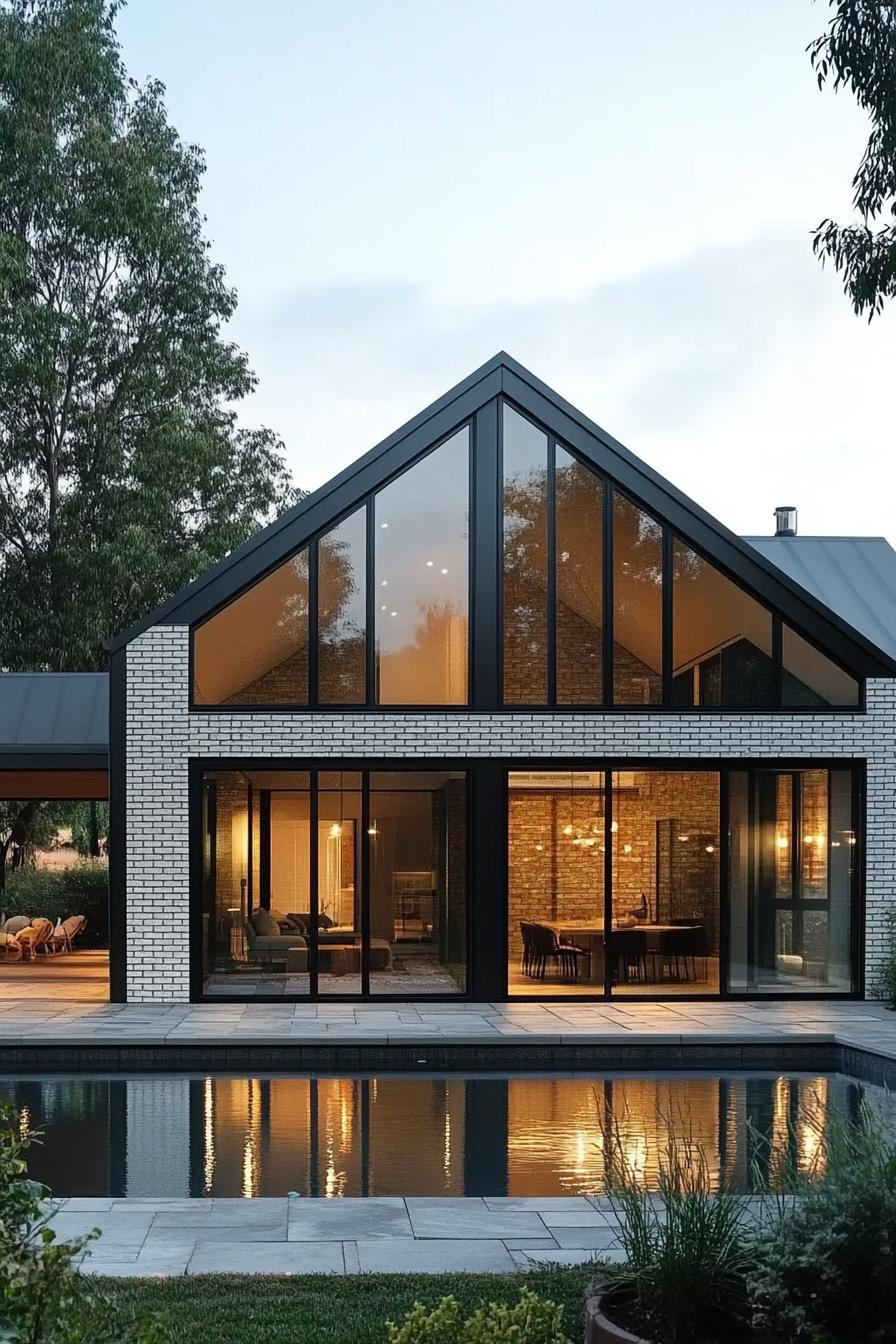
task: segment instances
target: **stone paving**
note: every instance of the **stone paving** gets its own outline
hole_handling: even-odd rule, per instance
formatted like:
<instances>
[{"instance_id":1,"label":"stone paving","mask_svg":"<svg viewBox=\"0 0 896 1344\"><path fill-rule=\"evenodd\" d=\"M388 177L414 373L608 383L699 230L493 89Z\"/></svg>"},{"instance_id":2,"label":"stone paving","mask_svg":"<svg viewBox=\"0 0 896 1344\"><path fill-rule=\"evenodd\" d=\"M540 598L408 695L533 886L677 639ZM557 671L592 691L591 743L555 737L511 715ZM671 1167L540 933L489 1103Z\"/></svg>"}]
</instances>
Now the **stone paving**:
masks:
<instances>
[{"instance_id":1,"label":"stone paving","mask_svg":"<svg viewBox=\"0 0 896 1344\"><path fill-rule=\"evenodd\" d=\"M97 1227L103 1235L90 1246L81 1263L86 1272L114 1276L162 1276L227 1272L271 1274L381 1272L510 1272L538 1263L583 1264L595 1259L621 1259L616 1219L606 1199L582 1197L510 1198L289 1198L228 1199L59 1199L53 1225L61 1240L78 1237Z\"/></svg>"},{"instance_id":2,"label":"stone paving","mask_svg":"<svg viewBox=\"0 0 896 1344\"><path fill-rule=\"evenodd\" d=\"M768 1001L564 1002L546 1000L503 1003L317 1003L129 1005L0 999L0 1045L275 1045L306 1044L356 1046L517 1044L526 1045L725 1045L799 1042L837 1043L896 1059L896 1015L879 1002Z\"/></svg>"},{"instance_id":3,"label":"stone paving","mask_svg":"<svg viewBox=\"0 0 896 1344\"><path fill-rule=\"evenodd\" d=\"M584 1264L594 1258L619 1258L618 1229L606 1198L410 1198L316 1199L293 1196L284 1198L181 1200L71 1198L58 1201L57 1234L74 1238L97 1226L104 1234L83 1259L85 1271L119 1276L174 1275L220 1272L263 1273L443 1272L453 1270L507 1273L534 1263ZM588 1002L172 1005L152 1006L0 1000L0 1045L155 1046L328 1044L332 1045L571 1044L596 1046L595 1067L600 1065L599 1047L670 1044L703 1045L834 1043L896 1060L896 1014L876 1002Z\"/></svg>"}]
</instances>

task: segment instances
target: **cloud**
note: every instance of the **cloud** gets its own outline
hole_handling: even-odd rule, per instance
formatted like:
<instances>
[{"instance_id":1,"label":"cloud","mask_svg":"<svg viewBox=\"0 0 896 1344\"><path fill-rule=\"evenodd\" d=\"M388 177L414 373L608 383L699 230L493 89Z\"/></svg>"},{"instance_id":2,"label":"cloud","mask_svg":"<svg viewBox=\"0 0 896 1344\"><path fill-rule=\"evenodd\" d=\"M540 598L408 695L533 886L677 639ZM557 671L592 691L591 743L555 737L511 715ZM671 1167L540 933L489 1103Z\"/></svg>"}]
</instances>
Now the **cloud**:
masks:
<instances>
[{"instance_id":1,"label":"cloud","mask_svg":"<svg viewBox=\"0 0 896 1344\"><path fill-rule=\"evenodd\" d=\"M728 524L743 532L769 531L771 510L786 497L800 506L804 532L886 532L891 525L885 491L892 492L894 438L891 388L895 349L892 314L869 327L853 315L833 273L820 271L806 237L776 232L746 243L714 246L665 267L590 289L579 296L473 308L437 302L420 287L381 281L303 290L237 316L233 333L249 351L260 378L259 392L243 413L247 421L268 423L283 435L298 483L313 489L503 347Z\"/></svg>"}]
</instances>

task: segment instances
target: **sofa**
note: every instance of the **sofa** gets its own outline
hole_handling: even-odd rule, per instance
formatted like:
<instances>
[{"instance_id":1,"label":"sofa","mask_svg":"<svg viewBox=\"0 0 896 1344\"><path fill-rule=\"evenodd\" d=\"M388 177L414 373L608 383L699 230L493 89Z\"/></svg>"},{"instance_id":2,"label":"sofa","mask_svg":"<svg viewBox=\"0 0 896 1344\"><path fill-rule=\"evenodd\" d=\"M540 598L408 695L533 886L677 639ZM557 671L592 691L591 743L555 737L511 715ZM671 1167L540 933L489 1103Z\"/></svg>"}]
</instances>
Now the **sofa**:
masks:
<instances>
[{"instance_id":1,"label":"sofa","mask_svg":"<svg viewBox=\"0 0 896 1344\"><path fill-rule=\"evenodd\" d=\"M274 961L285 962L287 952L293 949L300 950L304 949L304 957L290 957L291 969L298 971L307 971L307 941L303 934L297 933L281 933L279 925L270 912L258 908L249 917L246 924L247 953L249 960L256 960L270 963Z\"/></svg>"}]
</instances>

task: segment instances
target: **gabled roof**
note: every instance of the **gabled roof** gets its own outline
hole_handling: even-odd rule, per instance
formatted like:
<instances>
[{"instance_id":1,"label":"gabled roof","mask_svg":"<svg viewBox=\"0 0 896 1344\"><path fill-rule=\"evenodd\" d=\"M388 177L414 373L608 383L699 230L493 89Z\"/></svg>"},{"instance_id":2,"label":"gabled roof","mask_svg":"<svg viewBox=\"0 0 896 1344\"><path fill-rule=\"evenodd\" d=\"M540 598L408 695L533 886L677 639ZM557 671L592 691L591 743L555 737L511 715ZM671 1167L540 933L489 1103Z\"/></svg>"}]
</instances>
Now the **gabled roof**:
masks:
<instances>
[{"instance_id":1,"label":"gabled roof","mask_svg":"<svg viewBox=\"0 0 896 1344\"><path fill-rule=\"evenodd\" d=\"M890 656L896 659L896 551L884 537L761 536L744 538L756 549Z\"/></svg>"},{"instance_id":2,"label":"gabled roof","mask_svg":"<svg viewBox=\"0 0 896 1344\"><path fill-rule=\"evenodd\" d=\"M695 547L778 610L801 632L833 652L857 675L896 676L896 656L843 619L757 548L743 541L511 357L501 352L375 447L152 612L108 642L112 654L155 624L192 624L204 618L294 552L309 537L331 525L443 437L499 395L506 396Z\"/></svg>"},{"instance_id":3,"label":"gabled roof","mask_svg":"<svg viewBox=\"0 0 896 1344\"><path fill-rule=\"evenodd\" d=\"M107 752L109 722L107 673L7 673L0 675L0 755L31 756L96 756L102 759Z\"/></svg>"}]
</instances>

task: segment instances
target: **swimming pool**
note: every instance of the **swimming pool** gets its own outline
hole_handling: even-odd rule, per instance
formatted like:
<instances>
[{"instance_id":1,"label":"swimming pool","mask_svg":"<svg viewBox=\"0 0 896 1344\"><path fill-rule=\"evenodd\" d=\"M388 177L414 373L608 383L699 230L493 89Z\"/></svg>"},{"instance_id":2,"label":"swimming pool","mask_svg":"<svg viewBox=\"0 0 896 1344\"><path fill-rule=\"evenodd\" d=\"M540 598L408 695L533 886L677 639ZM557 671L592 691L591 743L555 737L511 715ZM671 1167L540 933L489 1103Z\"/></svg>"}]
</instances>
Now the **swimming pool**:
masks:
<instances>
[{"instance_id":1,"label":"swimming pool","mask_svg":"<svg viewBox=\"0 0 896 1344\"><path fill-rule=\"evenodd\" d=\"M0 1100L14 1103L27 1123L44 1131L43 1143L31 1150L31 1173L61 1196L174 1197L348 1196L567 1196L605 1192L609 1157L605 1136L614 1133L629 1165L650 1189L656 1188L658 1162L671 1134L693 1139L703 1153L713 1183L746 1192L783 1167L805 1170L819 1161L820 1133L833 1115L854 1121L864 1101L896 1120L896 1101L884 1090L837 1073L630 1073L591 1074L237 1075L232 1074L19 1076L0 1079Z\"/></svg>"}]
</instances>

